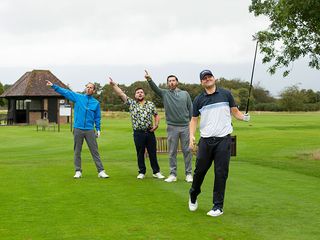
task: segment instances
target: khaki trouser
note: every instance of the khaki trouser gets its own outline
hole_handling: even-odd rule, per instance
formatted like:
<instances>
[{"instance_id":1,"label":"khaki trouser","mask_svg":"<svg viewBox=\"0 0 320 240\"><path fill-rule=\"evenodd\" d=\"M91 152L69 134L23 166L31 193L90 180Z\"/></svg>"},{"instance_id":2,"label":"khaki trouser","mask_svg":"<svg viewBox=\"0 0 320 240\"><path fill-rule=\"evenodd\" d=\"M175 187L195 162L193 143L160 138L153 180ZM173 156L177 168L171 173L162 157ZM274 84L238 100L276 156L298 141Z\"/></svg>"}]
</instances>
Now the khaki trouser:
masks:
<instances>
[{"instance_id":1,"label":"khaki trouser","mask_svg":"<svg viewBox=\"0 0 320 240\"><path fill-rule=\"evenodd\" d=\"M169 157L170 175L178 176L177 175L177 157L176 159L178 149L179 139L180 139L181 144L181 148L183 153L185 165L185 174L187 175L192 174L192 153L189 148L189 126L178 126L168 125L167 128L168 143L169 151Z\"/></svg>"}]
</instances>

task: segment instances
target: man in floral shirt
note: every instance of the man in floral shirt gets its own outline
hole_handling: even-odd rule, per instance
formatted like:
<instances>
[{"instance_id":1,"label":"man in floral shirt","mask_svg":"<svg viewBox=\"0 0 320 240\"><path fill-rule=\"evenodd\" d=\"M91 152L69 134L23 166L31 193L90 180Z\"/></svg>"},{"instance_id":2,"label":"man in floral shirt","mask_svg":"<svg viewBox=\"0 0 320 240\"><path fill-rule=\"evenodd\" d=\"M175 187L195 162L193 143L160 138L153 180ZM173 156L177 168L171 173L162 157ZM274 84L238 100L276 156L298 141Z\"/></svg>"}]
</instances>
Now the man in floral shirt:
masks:
<instances>
[{"instance_id":1,"label":"man in floral shirt","mask_svg":"<svg viewBox=\"0 0 320 240\"><path fill-rule=\"evenodd\" d=\"M141 88L137 88L135 91L135 99L129 98L118 86L110 77L109 82L118 96L129 106L133 130L134 141L136 148L138 163L139 170L138 179L143 179L146 173L145 158L145 149L147 149L149 156L151 166L153 170L153 177L160 179L163 179L164 177L160 172L160 168L158 164L156 153L156 140L154 132L158 127L159 121L160 119L156 110L154 103L144 99L144 90ZM153 122L153 116L155 121Z\"/></svg>"}]
</instances>

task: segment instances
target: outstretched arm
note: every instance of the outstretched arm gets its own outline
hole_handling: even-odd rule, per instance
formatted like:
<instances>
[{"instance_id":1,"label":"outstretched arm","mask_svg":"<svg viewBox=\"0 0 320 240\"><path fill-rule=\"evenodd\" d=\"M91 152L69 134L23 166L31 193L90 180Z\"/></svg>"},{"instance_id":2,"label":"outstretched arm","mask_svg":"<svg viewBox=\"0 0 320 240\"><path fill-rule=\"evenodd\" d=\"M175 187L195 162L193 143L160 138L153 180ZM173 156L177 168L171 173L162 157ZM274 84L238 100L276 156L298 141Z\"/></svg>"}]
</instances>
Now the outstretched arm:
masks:
<instances>
[{"instance_id":1,"label":"outstretched arm","mask_svg":"<svg viewBox=\"0 0 320 240\"><path fill-rule=\"evenodd\" d=\"M72 91L58 86L54 84L48 80L44 80L46 81L46 85L51 87L57 92L66 98L74 102L76 102L77 95L78 94Z\"/></svg>"},{"instance_id":2,"label":"outstretched arm","mask_svg":"<svg viewBox=\"0 0 320 240\"><path fill-rule=\"evenodd\" d=\"M113 88L113 89L120 98L125 102L126 102L128 97L127 96L118 86L113 80L110 76L109 78L109 82L110 84Z\"/></svg>"}]
</instances>

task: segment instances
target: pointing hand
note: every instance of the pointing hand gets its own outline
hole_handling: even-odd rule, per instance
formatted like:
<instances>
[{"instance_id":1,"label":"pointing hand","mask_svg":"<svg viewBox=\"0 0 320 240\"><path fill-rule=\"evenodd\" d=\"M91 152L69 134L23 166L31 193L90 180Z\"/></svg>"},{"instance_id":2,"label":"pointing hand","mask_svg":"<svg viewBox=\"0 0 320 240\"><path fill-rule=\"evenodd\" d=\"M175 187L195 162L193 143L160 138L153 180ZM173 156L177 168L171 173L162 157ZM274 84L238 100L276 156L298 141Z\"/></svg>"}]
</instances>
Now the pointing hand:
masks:
<instances>
[{"instance_id":1,"label":"pointing hand","mask_svg":"<svg viewBox=\"0 0 320 240\"><path fill-rule=\"evenodd\" d=\"M143 70L145 71L145 79L149 81L150 79L151 81L151 76L149 74L147 70Z\"/></svg>"},{"instance_id":2,"label":"pointing hand","mask_svg":"<svg viewBox=\"0 0 320 240\"><path fill-rule=\"evenodd\" d=\"M113 86L116 85L116 84L110 76L109 78L109 84Z\"/></svg>"},{"instance_id":3,"label":"pointing hand","mask_svg":"<svg viewBox=\"0 0 320 240\"><path fill-rule=\"evenodd\" d=\"M54 84L48 80L44 80L46 81L46 85L48 86L52 86Z\"/></svg>"}]
</instances>

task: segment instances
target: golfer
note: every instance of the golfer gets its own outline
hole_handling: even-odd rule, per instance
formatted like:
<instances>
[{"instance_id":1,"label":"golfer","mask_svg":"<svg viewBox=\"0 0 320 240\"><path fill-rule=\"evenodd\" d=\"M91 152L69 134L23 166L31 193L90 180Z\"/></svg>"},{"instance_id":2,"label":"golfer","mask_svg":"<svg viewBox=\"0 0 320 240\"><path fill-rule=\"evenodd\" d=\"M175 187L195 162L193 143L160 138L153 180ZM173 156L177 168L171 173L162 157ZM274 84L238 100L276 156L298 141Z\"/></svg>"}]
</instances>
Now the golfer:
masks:
<instances>
[{"instance_id":1,"label":"golfer","mask_svg":"<svg viewBox=\"0 0 320 240\"><path fill-rule=\"evenodd\" d=\"M145 150L147 149L149 156L150 162L153 172L153 177L160 179L166 178L161 174L157 158L156 151L156 139L154 133L158 127L160 119L155 107L154 103L150 101L146 101L144 98L145 96L143 88L135 88L135 99L129 98L109 76L109 82L112 87L117 95L122 99L124 103L128 105L131 117L133 132L134 141L136 149L138 163L139 173L137 179L141 180L145 178L146 171L145 160ZM152 117L154 117L154 121L153 123Z\"/></svg>"},{"instance_id":2,"label":"golfer","mask_svg":"<svg viewBox=\"0 0 320 240\"><path fill-rule=\"evenodd\" d=\"M200 80L203 87L204 91L195 98L193 104L193 116L190 123L190 149L194 149L195 139L195 133L197 126L199 117L201 114L200 125L200 139L198 145L198 150L193 182L189 192L190 196L189 201L189 211L195 211L198 206L197 197L201 191L201 186L205 176L213 161L214 161L214 171L215 175L214 179L213 196L213 208L206 214L213 217L223 214L223 209L226 181L228 176L229 162L231 154L231 139L230 135L233 130L231 120L231 113L237 120L250 121L250 115L241 113L237 108L233 97L229 91L216 86L216 80L210 70L203 70L200 74Z\"/></svg>"},{"instance_id":3,"label":"golfer","mask_svg":"<svg viewBox=\"0 0 320 240\"><path fill-rule=\"evenodd\" d=\"M145 69L145 77L153 91L162 98L165 110L166 119L167 125L167 133L169 152L169 159L170 173L169 177L164 181L169 182L173 182L177 181L177 153L179 141L180 138L181 147L183 154L185 166L185 181L189 182L193 182L192 171L192 153L189 148L189 123L192 116L192 102L189 93L186 91L180 90L178 87L179 82L177 77L173 75L169 75L167 78L167 85L169 89L163 89L158 87L153 81L151 77Z\"/></svg>"},{"instance_id":4,"label":"golfer","mask_svg":"<svg viewBox=\"0 0 320 240\"><path fill-rule=\"evenodd\" d=\"M85 139L90 151L96 166L98 173L98 178L108 178L109 176L105 173L103 165L101 161L99 153L96 138L100 136L101 131L100 130L101 113L100 112L100 103L92 96L95 91L95 85L91 83L88 83L85 90L86 94L79 94L67 89L58 86L47 80L46 81L48 86L50 86L57 92L73 102L75 103L74 112L74 157L75 173L74 178L78 179L82 177L81 158L81 152L84 139ZM97 132L94 132L94 125Z\"/></svg>"}]
</instances>

